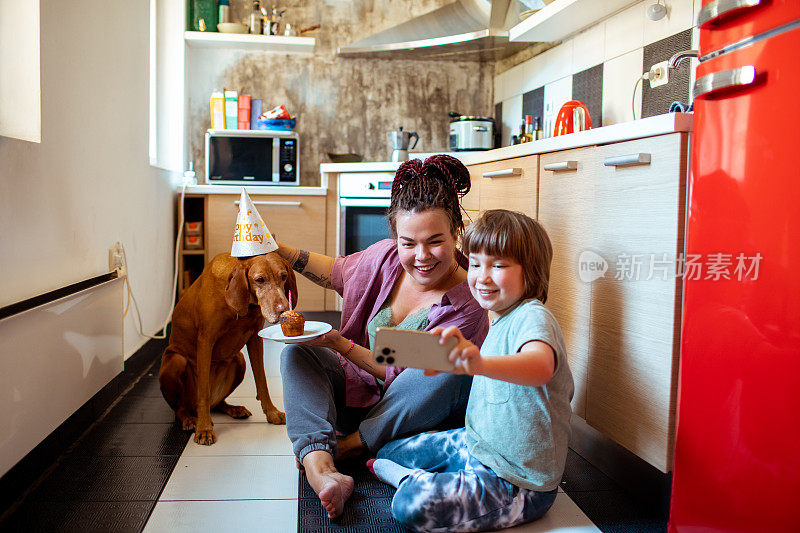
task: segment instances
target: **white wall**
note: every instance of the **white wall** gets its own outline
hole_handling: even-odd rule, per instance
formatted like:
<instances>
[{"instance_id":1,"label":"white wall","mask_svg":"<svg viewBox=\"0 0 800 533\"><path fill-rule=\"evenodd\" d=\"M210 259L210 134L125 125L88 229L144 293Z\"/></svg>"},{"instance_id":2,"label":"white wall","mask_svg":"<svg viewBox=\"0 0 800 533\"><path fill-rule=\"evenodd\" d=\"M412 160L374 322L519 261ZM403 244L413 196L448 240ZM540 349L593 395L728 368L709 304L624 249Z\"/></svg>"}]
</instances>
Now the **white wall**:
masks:
<instances>
[{"instance_id":1,"label":"white wall","mask_svg":"<svg viewBox=\"0 0 800 533\"><path fill-rule=\"evenodd\" d=\"M175 177L148 164L148 99L149 1L126 2L41 0L41 95L42 125L40 145L0 136L0 305L5 305L108 271L108 250L118 239L126 246L130 274L142 312L146 334L156 332L169 309L174 238ZM125 320L124 353L127 358L147 340L136 333L131 313Z\"/></svg>"},{"instance_id":2,"label":"white wall","mask_svg":"<svg viewBox=\"0 0 800 533\"><path fill-rule=\"evenodd\" d=\"M27 0L23 2L16 0L0 0L0 135L36 142L40 141L41 132L40 126L39 0Z\"/></svg>"},{"instance_id":3,"label":"white wall","mask_svg":"<svg viewBox=\"0 0 800 533\"><path fill-rule=\"evenodd\" d=\"M644 10L656 0L642 0L581 32L558 45L496 76L494 80L494 103L503 102L502 143L508 144L511 134L518 132L522 116L522 96L525 92L544 86L544 108L543 128L551 134L557 113L563 103L572 99L571 75L603 62L604 66L602 113L603 126L633 120L631 101L637 78L643 74L643 50L645 46L693 27L702 0L662 0L668 11L667 17L657 21L648 20ZM641 109L641 83L636 92L636 106ZM697 46L697 35L694 31L692 43ZM693 70L698 61L693 60Z\"/></svg>"}]
</instances>

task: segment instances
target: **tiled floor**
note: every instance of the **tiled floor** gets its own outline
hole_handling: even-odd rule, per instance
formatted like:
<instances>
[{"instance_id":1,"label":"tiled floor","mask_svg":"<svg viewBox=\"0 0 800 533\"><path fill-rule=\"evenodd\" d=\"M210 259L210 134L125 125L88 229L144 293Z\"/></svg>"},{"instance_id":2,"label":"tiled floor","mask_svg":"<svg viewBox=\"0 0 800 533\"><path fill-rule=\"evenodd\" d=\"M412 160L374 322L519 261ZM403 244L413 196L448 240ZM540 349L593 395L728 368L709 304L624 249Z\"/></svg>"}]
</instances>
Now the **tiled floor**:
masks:
<instances>
[{"instance_id":1,"label":"tiled floor","mask_svg":"<svg viewBox=\"0 0 800 533\"><path fill-rule=\"evenodd\" d=\"M201 446L189 440L145 527L145 532L176 531L243 531L260 529L268 522L270 531L297 531L298 476L285 427L268 424L256 400L252 376L248 374L229 402L247 406L255 415L246 420L234 420L222 414L213 414L217 442L212 446ZM553 507L540 522L512 530L523 532L564 531L577 532L599 531L570 498L561 490ZM282 407L283 402L278 363L281 344L265 341L265 360L271 397L277 406Z\"/></svg>"},{"instance_id":2,"label":"tiled floor","mask_svg":"<svg viewBox=\"0 0 800 533\"><path fill-rule=\"evenodd\" d=\"M158 363L70 450L0 528L9 531L53 531L238 532L245 531L298 532L298 476L285 427L268 424L255 397L255 389L250 371L228 402L245 405L254 415L246 420L235 420L221 414L213 413L217 442L212 446L200 446L179 429L157 386ZM571 451L562 488L554 504L542 520L509 531L530 532L663 531L664 521L647 517L613 482ZM279 370L279 353L283 346L267 340L264 353L270 393L275 405L282 409L283 399Z\"/></svg>"}]
</instances>

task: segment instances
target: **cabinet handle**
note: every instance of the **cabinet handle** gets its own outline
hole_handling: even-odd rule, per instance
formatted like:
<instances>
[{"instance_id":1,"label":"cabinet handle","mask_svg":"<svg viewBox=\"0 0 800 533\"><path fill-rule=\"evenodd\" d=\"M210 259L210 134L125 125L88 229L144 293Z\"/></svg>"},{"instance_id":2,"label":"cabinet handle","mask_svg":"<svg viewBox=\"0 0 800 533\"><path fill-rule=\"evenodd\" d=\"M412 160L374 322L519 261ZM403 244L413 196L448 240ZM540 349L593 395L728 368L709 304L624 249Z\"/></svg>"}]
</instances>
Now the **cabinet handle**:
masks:
<instances>
[{"instance_id":1,"label":"cabinet handle","mask_svg":"<svg viewBox=\"0 0 800 533\"><path fill-rule=\"evenodd\" d=\"M651 163L651 154L647 153L634 153L636 154L631 154L606 158L604 160L604 165L617 167L618 166L648 165Z\"/></svg>"},{"instance_id":2,"label":"cabinet handle","mask_svg":"<svg viewBox=\"0 0 800 533\"><path fill-rule=\"evenodd\" d=\"M715 0L703 6L698 15L697 26L701 28L732 12L740 9L756 7L761 4L761 0Z\"/></svg>"},{"instance_id":3,"label":"cabinet handle","mask_svg":"<svg viewBox=\"0 0 800 533\"><path fill-rule=\"evenodd\" d=\"M485 172L483 173L483 177L488 178L501 177L505 177L518 176L522 174L522 168L510 168L501 170Z\"/></svg>"},{"instance_id":4,"label":"cabinet handle","mask_svg":"<svg viewBox=\"0 0 800 533\"><path fill-rule=\"evenodd\" d=\"M278 206L288 206L299 207L303 204L298 201L253 201L253 205ZM232 203L238 206L240 202L237 200Z\"/></svg>"},{"instance_id":5,"label":"cabinet handle","mask_svg":"<svg viewBox=\"0 0 800 533\"><path fill-rule=\"evenodd\" d=\"M554 172L558 171L573 170L577 170L578 165L578 161L570 160L565 161L547 164L544 165L544 170Z\"/></svg>"},{"instance_id":6,"label":"cabinet handle","mask_svg":"<svg viewBox=\"0 0 800 533\"><path fill-rule=\"evenodd\" d=\"M710 95L721 90L734 88L752 85L755 81L756 77L755 69L753 65L746 65L742 67L730 70L711 73L701 77L695 83L693 90L694 99L702 95Z\"/></svg>"},{"instance_id":7,"label":"cabinet handle","mask_svg":"<svg viewBox=\"0 0 800 533\"><path fill-rule=\"evenodd\" d=\"M487 126L473 126L473 131L478 132L485 132L489 131Z\"/></svg>"}]
</instances>

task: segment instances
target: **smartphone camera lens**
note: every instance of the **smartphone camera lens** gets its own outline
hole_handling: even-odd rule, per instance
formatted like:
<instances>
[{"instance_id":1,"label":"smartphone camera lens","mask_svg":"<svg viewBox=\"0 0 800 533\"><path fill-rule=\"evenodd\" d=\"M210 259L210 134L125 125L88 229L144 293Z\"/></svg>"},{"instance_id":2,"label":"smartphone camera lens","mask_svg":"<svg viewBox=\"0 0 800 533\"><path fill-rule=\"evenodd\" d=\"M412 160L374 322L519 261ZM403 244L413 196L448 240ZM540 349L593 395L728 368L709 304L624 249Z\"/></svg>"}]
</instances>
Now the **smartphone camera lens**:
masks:
<instances>
[{"instance_id":1,"label":"smartphone camera lens","mask_svg":"<svg viewBox=\"0 0 800 533\"><path fill-rule=\"evenodd\" d=\"M384 361L384 357L381 355L377 355L375 359L378 363L383 363Z\"/></svg>"},{"instance_id":2,"label":"smartphone camera lens","mask_svg":"<svg viewBox=\"0 0 800 533\"><path fill-rule=\"evenodd\" d=\"M389 355L391 351L390 348L386 347L382 349L382 353L385 355Z\"/></svg>"},{"instance_id":3,"label":"smartphone camera lens","mask_svg":"<svg viewBox=\"0 0 800 533\"><path fill-rule=\"evenodd\" d=\"M386 359L386 363L390 365L394 363L394 358L392 357L387 357Z\"/></svg>"}]
</instances>

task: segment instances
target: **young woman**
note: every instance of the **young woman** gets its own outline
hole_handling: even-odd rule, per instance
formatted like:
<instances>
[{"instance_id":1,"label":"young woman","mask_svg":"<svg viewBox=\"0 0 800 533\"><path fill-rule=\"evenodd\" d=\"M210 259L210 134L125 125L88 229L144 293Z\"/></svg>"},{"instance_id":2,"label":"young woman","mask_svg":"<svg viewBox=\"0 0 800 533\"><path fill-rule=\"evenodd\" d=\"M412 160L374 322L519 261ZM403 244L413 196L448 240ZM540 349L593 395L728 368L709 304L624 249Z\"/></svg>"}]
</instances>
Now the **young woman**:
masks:
<instances>
[{"instance_id":1,"label":"young woman","mask_svg":"<svg viewBox=\"0 0 800 533\"><path fill-rule=\"evenodd\" d=\"M466 282L466 258L455 248L463 227L459 199L470 190L469 171L456 159L440 154L424 161L410 160L401 165L394 178L388 218L392 238L378 242L360 253L332 258L279 244L279 252L297 271L324 288L336 290L342 297L342 331L334 330L313 341L284 348L281 358L287 429L296 457L305 469L308 480L331 518L339 515L353 488L353 479L338 472L333 459L379 448L392 439L430 429L466 407L471 377L443 374L430 379L419 370L380 365L370 360L376 327L389 326L423 330L456 325L464 336L480 346L488 330L488 315L472 297ZM337 432L344 437L337 441Z\"/></svg>"}]
</instances>

